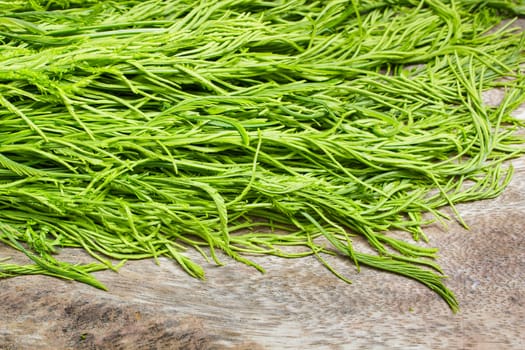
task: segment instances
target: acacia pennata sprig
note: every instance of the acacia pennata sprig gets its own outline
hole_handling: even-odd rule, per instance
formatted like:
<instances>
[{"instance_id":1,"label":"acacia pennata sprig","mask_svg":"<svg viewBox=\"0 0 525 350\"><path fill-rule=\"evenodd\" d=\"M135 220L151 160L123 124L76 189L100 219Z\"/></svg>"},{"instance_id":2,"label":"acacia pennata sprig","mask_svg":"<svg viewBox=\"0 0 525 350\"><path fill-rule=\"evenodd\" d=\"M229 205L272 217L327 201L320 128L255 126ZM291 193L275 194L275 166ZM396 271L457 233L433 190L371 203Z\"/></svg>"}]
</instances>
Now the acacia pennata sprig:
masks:
<instances>
[{"instance_id":1,"label":"acacia pennata sprig","mask_svg":"<svg viewBox=\"0 0 525 350\"><path fill-rule=\"evenodd\" d=\"M514 1L278 1L264 2L237 0L194 1L132 0L104 1L34 1L0 2L0 241L26 254L35 264L20 265L0 260L0 278L42 273L106 288L89 273L103 269L117 269L113 261L165 257L173 258L191 276L204 278L203 268L183 253L193 247L208 260L223 265L217 251L264 271L249 256L267 254L290 258L314 255L339 278L349 280L327 263L326 254L344 255L354 264L396 273L419 281L440 295L455 312L459 306L453 294L444 286L442 270L434 260L437 250L409 240L427 240L423 228L431 222L451 219L440 209L449 205L463 225L455 204L495 197L504 189L513 172L504 162L523 153L522 139L514 133L521 123L509 114L525 100L524 35L512 20L525 11ZM92 264L75 264L59 261L59 250L69 247L82 248L97 260ZM484 103L481 94L496 87L506 93L498 107ZM352 243L359 235L376 254L357 251ZM393 238L391 230L407 231L407 239Z\"/></svg>"}]
</instances>

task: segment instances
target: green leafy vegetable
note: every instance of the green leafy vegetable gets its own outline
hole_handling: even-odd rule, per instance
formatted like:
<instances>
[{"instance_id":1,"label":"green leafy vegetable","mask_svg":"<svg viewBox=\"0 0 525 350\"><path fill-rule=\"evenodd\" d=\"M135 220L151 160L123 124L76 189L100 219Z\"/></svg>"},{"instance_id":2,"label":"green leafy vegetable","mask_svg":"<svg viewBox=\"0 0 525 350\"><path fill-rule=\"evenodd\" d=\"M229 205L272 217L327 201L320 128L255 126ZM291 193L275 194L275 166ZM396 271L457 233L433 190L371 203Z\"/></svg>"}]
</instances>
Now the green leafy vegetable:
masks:
<instances>
[{"instance_id":1,"label":"green leafy vegetable","mask_svg":"<svg viewBox=\"0 0 525 350\"><path fill-rule=\"evenodd\" d=\"M441 268L433 261L437 250L409 242L410 238L427 240L422 228L433 221L450 219L439 208L450 206L465 226L454 207L457 203L495 197L504 189L513 172L504 162L523 153L522 140L514 133L521 124L509 114L525 100L525 36L512 18L525 12L519 1L359 1L133 0L103 1L0 1L0 241L28 256L35 265L16 265L0 259L0 278L29 274L43 274L80 281L101 288L106 288L89 273L103 269L117 269L112 260L172 257L191 276L204 278L203 268L183 254L191 246L220 265L216 250L263 271L249 256L267 254L290 258L314 255L337 276L349 281L329 265L325 254L345 255L358 267L364 265L416 279L439 294L454 311L459 307L454 295L443 285ZM58 261L55 256L62 247L84 248L98 263L74 264ZM506 93L499 106L485 105L481 93L498 87ZM362 236L376 254L357 251L351 243ZM407 239L393 238L390 230L407 231Z\"/></svg>"}]
</instances>

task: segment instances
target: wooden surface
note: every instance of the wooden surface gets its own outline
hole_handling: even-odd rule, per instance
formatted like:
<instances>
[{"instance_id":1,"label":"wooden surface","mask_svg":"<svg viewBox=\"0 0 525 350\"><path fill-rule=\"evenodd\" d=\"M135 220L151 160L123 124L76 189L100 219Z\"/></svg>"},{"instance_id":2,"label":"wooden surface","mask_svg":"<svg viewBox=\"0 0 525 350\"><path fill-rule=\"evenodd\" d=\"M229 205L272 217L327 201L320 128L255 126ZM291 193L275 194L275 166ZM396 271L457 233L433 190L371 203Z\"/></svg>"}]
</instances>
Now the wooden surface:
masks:
<instances>
[{"instance_id":1,"label":"wooden surface","mask_svg":"<svg viewBox=\"0 0 525 350\"><path fill-rule=\"evenodd\" d=\"M222 267L206 266L207 278L204 282L190 278L173 262L163 259L159 267L150 260L127 263L119 273L101 272L96 275L110 288L108 293L77 283L71 283L49 277L29 276L0 281L0 349L335 349L525 349L525 157L512 162L517 169L513 182L498 199L458 206L464 218L472 228L468 232L452 222L447 229L436 226L425 228L432 244L441 249L439 262L449 277L446 284L457 294L461 309L458 314L452 314L444 302L433 293L417 283L398 276L365 268L358 274L350 261L333 259L335 266L353 281L352 285L345 284L321 266L315 258L288 260L270 257L254 258L268 270L264 275L249 267L224 259L228 264ZM73 261L85 258L81 251L64 251L62 256ZM0 257L13 256L12 250L0 245Z\"/></svg>"}]
</instances>

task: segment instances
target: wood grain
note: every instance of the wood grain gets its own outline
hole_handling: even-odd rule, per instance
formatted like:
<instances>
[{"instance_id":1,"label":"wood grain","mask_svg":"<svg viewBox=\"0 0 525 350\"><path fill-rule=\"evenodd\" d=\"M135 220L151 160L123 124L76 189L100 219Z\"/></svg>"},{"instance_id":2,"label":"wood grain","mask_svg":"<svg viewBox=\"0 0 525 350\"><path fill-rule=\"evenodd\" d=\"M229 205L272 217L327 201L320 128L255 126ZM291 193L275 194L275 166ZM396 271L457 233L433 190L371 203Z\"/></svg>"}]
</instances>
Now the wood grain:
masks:
<instances>
[{"instance_id":1,"label":"wood grain","mask_svg":"<svg viewBox=\"0 0 525 350\"><path fill-rule=\"evenodd\" d=\"M398 276L363 268L359 274L348 260L333 258L332 263L354 282L350 286L337 279L313 258L287 260L271 257L256 257L256 261L268 269L264 276L253 269L225 258L228 264L222 267L206 265L207 280L203 282L190 278L173 262L162 259L159 267L150 260L127 263L119 273L101 272L96 275L110 288L108 293L77 283L71 283L49 277L29 276L0 281L0 349L343 349L525 349L525 157L513 161L516 171L515 178L499 198L459 206L460 212L472 228L468 232L454 222L446 229L436 226L426 228L432 246L441 248L439 262L449 277L446 284L457 294L461 309L460 314L452 314L443 301L433 293L417 283ZM82 251L70 250L62 252L62 257L76 262L86 258ZM12 250L0 245L0 256L13 256Z\"/></svg>"}]
</instances>

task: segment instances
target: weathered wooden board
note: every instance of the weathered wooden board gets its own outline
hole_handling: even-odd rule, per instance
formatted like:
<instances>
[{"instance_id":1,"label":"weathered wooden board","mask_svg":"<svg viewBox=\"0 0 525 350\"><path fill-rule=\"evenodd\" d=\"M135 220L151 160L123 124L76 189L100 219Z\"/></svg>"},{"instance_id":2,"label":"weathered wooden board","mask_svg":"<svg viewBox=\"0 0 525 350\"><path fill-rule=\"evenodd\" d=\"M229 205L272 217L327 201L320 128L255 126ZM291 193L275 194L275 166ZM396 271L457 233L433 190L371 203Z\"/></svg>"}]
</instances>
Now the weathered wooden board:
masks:
<instances>
[{"instance_id":1,"label":"weathered wooden board","mask_svg":"<svg viewBox=\"0 0 525 350\"><path fill-rule=\"evenodd\" d=\"M313 258L286 260L270 257L256 257L256 261L268 269L264 275L247 266L224 259L228 264L222 267L206 266L207 280L203 282L190 278L171 261L162 260L159 267L151 261L130 262L118 272L101 272L96 275L110 288L107 293L79 283L71 283L49 277L31 276L0 281L0 349L318 349L525 349L525 157L513 162L517 170L513 181L504 193L497 199L458 206L462 214L471 227L469 232L452 222L447 229L435 225L426 229L432 245L441 248L439 262L449 276L447 284L458 296L461 312L453 315L441 299L421 285L401 277L365 268L358 274L350 261L333 259L334 265L354 282L348 285L334 277ZM80 251L65 251L63 256L73 260L86 258ZM13 255L12 250L0 245L0 257Z\"/></svg>"}]
</instances>

